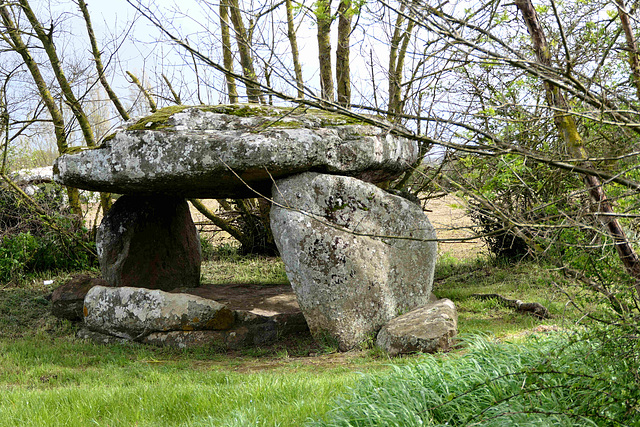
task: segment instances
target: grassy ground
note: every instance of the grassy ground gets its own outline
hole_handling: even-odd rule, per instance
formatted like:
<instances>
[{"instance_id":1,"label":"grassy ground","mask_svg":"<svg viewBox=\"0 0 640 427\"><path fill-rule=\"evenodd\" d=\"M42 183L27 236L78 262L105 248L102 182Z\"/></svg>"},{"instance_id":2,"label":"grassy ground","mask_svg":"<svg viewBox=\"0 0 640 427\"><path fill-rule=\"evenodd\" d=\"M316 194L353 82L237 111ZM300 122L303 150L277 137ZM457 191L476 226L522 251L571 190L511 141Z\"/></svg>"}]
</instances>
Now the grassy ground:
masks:
<instances>
[{"instance_id":1,"label":"grassy ground","mask_svg":"<svg viewBox=\"0 0 640 427\"><path fill-rule=\"evenodd\" d=\"M319 418L336 406L335 399L357 384L362 374L388 370L392 361L378 350L366 349L339 354L331 346L314 343L305 336L272 347L229 353L208 349L182 351L144 347L140 345L96 345L74 339L76 325L51 317L46 295L66 278L65 274L54 277L36 277L19 284L0 285L0 426L86 425L193 426L207 425L224 426L299 426L307 420ZM553 318L542 323L570 324L578 315L564 308L568 299L555 286L567 286L560 277L534 264L496 265L483 258L460 262L444 255L437 268L435 291L437 296L451 298L459 308L461 334L479 332L504 338L532 328L541 323L532 317L514 312L492 301L479 301L469 295L473 293L498 293L510 298L539 302L550 308ZM231 255L207 263L203 269L206 281L225 283L244 281L256 283L281 283L286 280L282 263L278 259L238 258ZM394 359L394 366L415 362L419 355ZM43 285L46 279L55 279L54 285Z\"/></svg>"}]
</instances>

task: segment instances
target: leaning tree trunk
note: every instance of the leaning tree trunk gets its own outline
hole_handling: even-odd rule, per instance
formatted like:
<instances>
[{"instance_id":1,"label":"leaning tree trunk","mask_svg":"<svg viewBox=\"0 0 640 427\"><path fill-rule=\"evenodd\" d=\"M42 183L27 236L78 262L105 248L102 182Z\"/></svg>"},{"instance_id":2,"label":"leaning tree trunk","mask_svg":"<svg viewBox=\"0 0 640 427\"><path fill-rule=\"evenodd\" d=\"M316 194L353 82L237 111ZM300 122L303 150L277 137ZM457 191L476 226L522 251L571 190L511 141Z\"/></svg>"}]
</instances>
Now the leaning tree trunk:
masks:
<instances>
[{"instance_id":1,"label":"leaning tree trunk","mask_svg":"<svg viewBox=\"0 0 640 427\"><path fill-rule=\"evenodd\" d=\"M600 213L604 214L601 219L613 241L618 254L626 270L636 281L635 286L636 294L640 297L640 260L630 243L622 227L616 217L611 204L607 197L597 176L589 175L584 175L584 182L588 189L591 198ZM554 109L554 122L569 154L576 159L583 159L585 165L590 166L586 160L588 156L581 136L578 131L575 121L569 111L568 103L557 86L547 79L544 83L547 104ZM524 20L530 33L537 61L546 67L551 68L551 59L549 47L543 30L540 24L536 10L530 0L515 0L515 4L521 12Z\"/></svg>"},{"instance_id":2,"label":"leaning tree trunk","mask_svg":"<svg viewBox=\"0 0 640 427\"><path fill-rule=\"evenodd\" d=\"M292 0L285 0L287 19L287 25L288 29L287 34L290 43L292 54L294 69L296 80L298 98L304 98L304 84L301 66L299 58L299 51L297 42L297 38L294 26L293 17L293 11Z\"/></svg>"},{"instance_id":3,"label":"leaning tree trunk","mask_svg":"<svg viewBox=\"0 0 640 427\"><path fill-rule=\"evenodd\" d=\"M9 6L0 6L0 15L6 32L11 40L13 50L21 56L38 89L38 92L50 115L53 124L57 147L60 154L66 153L69 149L66 136L64 118L40 71L39 65L32 57L28 48L23 41L19 31L13 20L9 11ZM78 188L67 187L67 194L69 198L69 203L73 213L80 217L82 214Z\"/></svg>"},{"instance_id":4,"label":"leaning tree trunk","mask_svg":"<svg viewBox=\"0 0 640 427\"><path fill-rule=\"evenodd\" d=\"M244 76L249 80L246 84L247 90L247 95L250 102L259 103L265 103L263 95L258 86L253 82L257 81L257 77L253 63L253 58L251 53L252 43L243 22L238 0L226 0L228 5L229 14L234 28L237 44Z\"/></svg>"}]
</instances>

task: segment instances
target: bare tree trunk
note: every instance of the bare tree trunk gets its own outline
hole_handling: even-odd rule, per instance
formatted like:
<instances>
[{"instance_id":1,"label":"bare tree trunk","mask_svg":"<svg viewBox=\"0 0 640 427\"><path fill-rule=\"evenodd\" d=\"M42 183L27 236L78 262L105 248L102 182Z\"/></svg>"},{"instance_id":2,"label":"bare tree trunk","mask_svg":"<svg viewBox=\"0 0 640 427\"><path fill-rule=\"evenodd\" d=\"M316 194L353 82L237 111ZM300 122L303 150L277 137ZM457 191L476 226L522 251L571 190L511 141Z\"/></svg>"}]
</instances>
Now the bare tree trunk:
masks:
<instances>
[{"instance_id":1,"label":"bare tree trunk","mask_svg":"<svg viewBox=\"0 0 640 427\"><path fill-rule=\"evenodd\" d=\"M148 101L149 107L151 112L154 113L157 111L157 106L153 98L149 92L142 84L138 78L132 73L130 71L126 71L126 73L132 81L138 88Z\"/></svg>"},{"instance_id":2,"label":"bare tree trunk","mask_svg":"<svg viewBox=\"0 0 640 427\"><path fill-rule=\"evenodd\" d=\"M121 103L118 97L109 84L107 80L101 58L101 54L98 48L90 17L87 6L84 0L78 0L78 4L80 8L84 18L92 49L92 54L98 74L99 79L109 98L124 121L128 121L130 118L128 113Z\"/></svg>"},{"instance_id":3,"label":"bare tree trunk","mask_svg":"<svg viewBox=\"0 0 640 427\"><path fill-rule=\"evenodd\" d=\"M225 68L230 71L233 71L233 61L229 29L229 14L226 0L221 0L219 8L222 41L223 63ZM234 77L229 74L225 74L229 99L230 104L238 103L238 97L237 88Z\"/></svg>"},{"instance_id":4,"label":"bare tree trunk","mask_svg":"<svg viewBox=\"0 0 640 427\"><path fill-rule=\"evenodd\" d=\"M639 54L634 32L631 26L630 19L623 0L615 0L618 9L618 13L625 36L627 45L627 51L628 59L631 69L633 81L636 89L636 94L639 101L640 99L640 67Z\"/></svg>"},{"instance_id":5,"label":"bare tree trunk","mask_svg":"<svg viewBox=\"0 0 640 427\"><path fill-rule=\"evenodd\" d=\"M604 214L601 219L613 241L619 256L627 272L636 280L635 289L638 297L640 294L640 260L631 245L622 227L614 214L613 208L604 191L598 177L590 175L585 175L584 180L592 200L599 212ZM544 84L547 102L549 106L555 109L554 122L569 154L578 159L587 159L588 157L582 138L577 129L576 123L570 114L567 102L557 86L546 80ZM530 0L515 0L515 4L521 12L531 36L537 60L543 65L551 68L551 60L549 47L543 30L538 19L537 13Z\"/></svg>"},{"instance_id":6,"label":"bare tree trunk","mask_svg":"<svg viewBox=\"0 0 640 427\"><path fill-rule=\"evenodd\" d=\"M293 9L291 0L286 0L285 2L287 17L288 32L287 33L292 52L293 62L297 88L298 98L304 98L304 84L299 56L299 52L297 43L297 39L293 19Z\"/></svg>"},{"instance_id":7,"label":"bare tree trunk","mask_svg":"<svg viewBox=\"0 0 640 427\"><path fill-rule=\"evenodd\" d=\"M339 105L349 108L351 99L350 64L350 45L349 47L351 28L351 24L353 13L351 6L351 0L341 0L338 9L338 33L336 53L336 72L337 100Z\"/></svg>"},{"instance_id":8,"label":"bare tree trunk","mask_svg":"<svg viewBox=\"0 0 640 427\"><path fill-rule=\"evenodd\" d=\"M179 95L174 89L171 83L167 77L163 74L162 73L162 77L170 91L174 99L175 104L179 105L183 105L181 99Z\"/></svg>"},{"instance_id":9,"label":"bare tree trunk","mask_svg":"<svg viewBox=\"0 0 640 427\"><path fill-rule=\"evenodd\" d=\"M414 20L409 20L407 26L403 30L404 18L404 3L401 9L397 16L391 41L388 70L389 76L389 92L388 119L391 121L398 121L398 115L402 114L404 105L402 98L402 91L401 89L404 61L409 40L415 24Z\"/></svg>"},{"instance_id":10,"label":"bare tree trunk","mask_svg":"<svg viewBox=\"0 0 640 427\"><path fill-rule=\"evenodd\" d=\"M58 107L41 73L38 65L32 57L20 34L11 16L8 6L0 6L0 15L6 31L9 37L8 41L12 48L21 56L31 75L37 87L40 96L48 110L52 120L57 147L60 154L66 153L69 149L66 136L64 119L61 111ZM69 203L73 213L78 216L82 216L82 211L79 198L79 192L77 188L67 187L67 194L69 198Z\"/></svg>"},{"instance_id":11,"label":"bare tree trunk","mask_svg":"<svg viewBox=\"0 0 640 427\"><path fill-rule=\"evenodd\" d=\"M238 0L228 0L229 13L234 29L239 53L244 76L252 81L256 81L257 77L253 63L253 59L251 53L251 40L244 25L240 11ZM246 84L247 90L247 95L249 102L260 103L264 103L263 96L258 86L249 82Z\"/></svg>"},{"instance_id":12,"label":"bare tree trunk","mask_svg":"<svg viewBox=\"0 0 640 427\"><path fill-rule=\"evenodd\" d=\"M330 29L332 20L331 9L331 0L317 0L315 13L317 22L317 36L319 56L320 72L321 98L329 102L334 102L334 91L331 58L331 52Z\"/></svg>"}]
</instances>

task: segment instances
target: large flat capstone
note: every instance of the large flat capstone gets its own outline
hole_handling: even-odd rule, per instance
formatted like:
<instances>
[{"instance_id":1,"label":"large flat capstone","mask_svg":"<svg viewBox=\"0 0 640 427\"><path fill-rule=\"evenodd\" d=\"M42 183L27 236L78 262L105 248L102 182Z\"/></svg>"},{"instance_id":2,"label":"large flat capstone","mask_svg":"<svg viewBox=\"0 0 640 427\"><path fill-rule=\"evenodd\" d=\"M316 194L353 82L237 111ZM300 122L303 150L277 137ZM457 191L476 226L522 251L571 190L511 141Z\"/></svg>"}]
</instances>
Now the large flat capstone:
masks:
<instances>
[{"instance_id":1,"label":"large flat capstone","mask_svg":"<svg viewBox=\"0 0 640 427\"><path fill-rule=\"evenodd\" d=\"M341 350L348 350L374 336L382 326L400 314L429 302L437 253L436 233L420 207L409 200L389 194L372 184L349 177L312 173L306 173L278 181L273 185L274 204L271 211L271 224L274 237L284 262L287 274L312 333L315 337L330 336L337 340Z\"/></svg>"},{"instance_id":2,"label":"large flat capstone","mask_svg":"<svg viewBox=\"0 0 640 427\"><path fill-rule=\"evenodd\" d=\"M370 182L380 182L397 176L418 158L418 148L416 142L394 136L383 130L334 114L303 108L280 108L246 104L238 105L199 107L169 107L117 131L112 137L107 138L101 147L59 157L54 165L54 178L62 184L83 189L123 194L136 193L162 193L191 198L232 198L255 197L253 189L263 194L269 194L273 180L305 171L313 171L352 176Z\"/></svg>"}]
</instances>

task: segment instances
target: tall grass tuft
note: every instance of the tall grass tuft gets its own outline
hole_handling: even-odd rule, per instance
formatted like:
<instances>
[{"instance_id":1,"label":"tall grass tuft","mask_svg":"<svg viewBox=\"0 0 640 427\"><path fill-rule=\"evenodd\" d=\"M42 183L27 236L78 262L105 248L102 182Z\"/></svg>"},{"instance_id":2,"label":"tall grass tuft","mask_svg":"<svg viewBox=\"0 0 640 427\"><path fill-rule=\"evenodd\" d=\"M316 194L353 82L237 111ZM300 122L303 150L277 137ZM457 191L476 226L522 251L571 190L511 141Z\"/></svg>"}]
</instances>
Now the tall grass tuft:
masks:
<instances>
[{"instance_id":1,"label":"tall grass tuft","mask_svg":"<svg viewBox=\"0 0 640 427\"><path fill-rule=\"evenodd\" d=\"M640 344L616 332L616 336L625 342L605 341L594 335L556 335L549 337L535 337L524 343L497 343L476 337L469 340L469 352L459 357L425 356L412 364L393 368L391 373L367 377L345 397L339 399L324 419L310 424L314 426L518 426L595 426L638 425L640 421L640 395L638 373Z\"/></svg>"}]
</instances>

